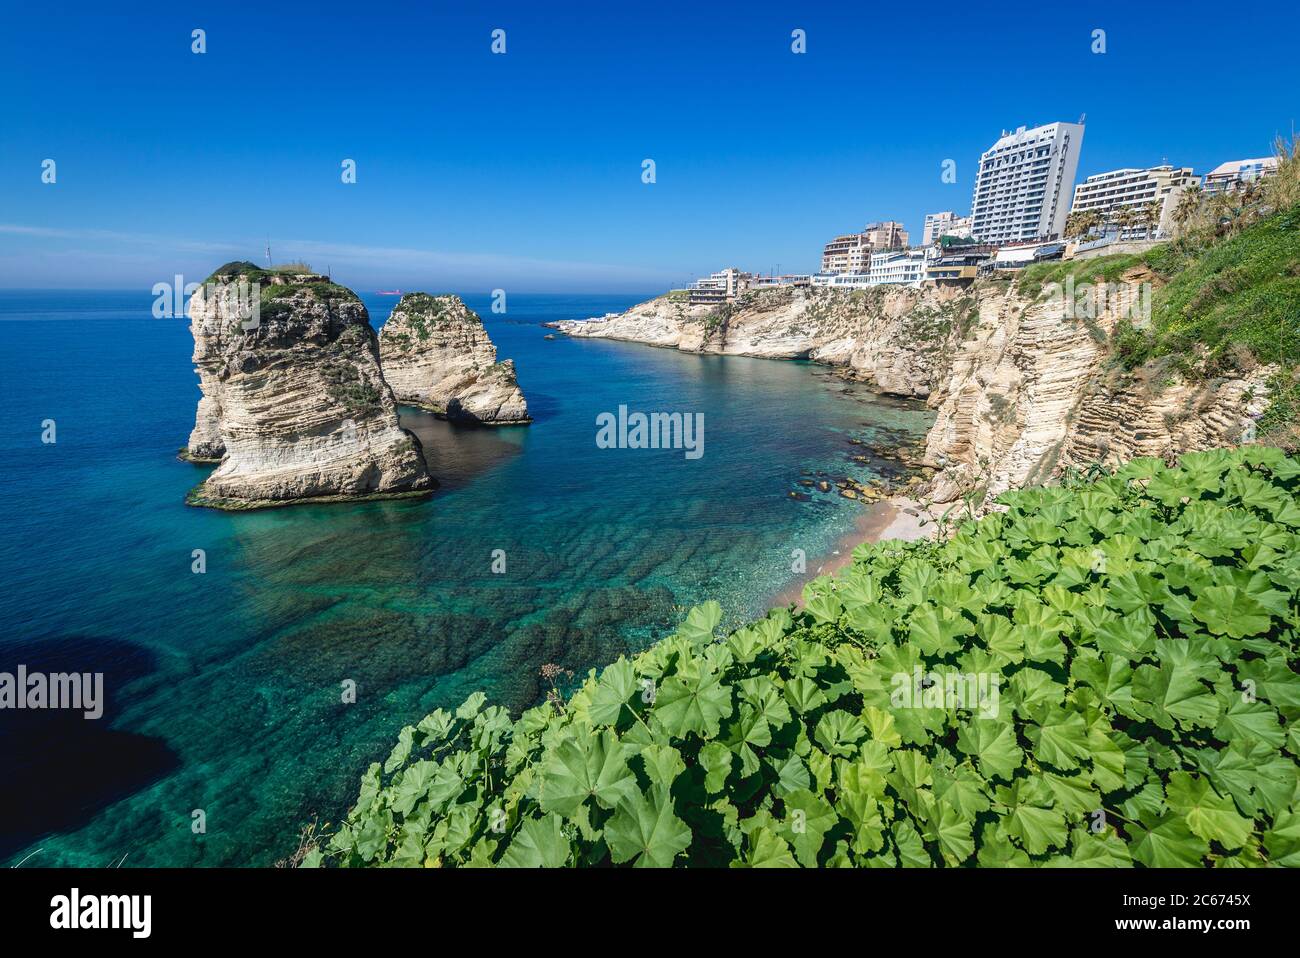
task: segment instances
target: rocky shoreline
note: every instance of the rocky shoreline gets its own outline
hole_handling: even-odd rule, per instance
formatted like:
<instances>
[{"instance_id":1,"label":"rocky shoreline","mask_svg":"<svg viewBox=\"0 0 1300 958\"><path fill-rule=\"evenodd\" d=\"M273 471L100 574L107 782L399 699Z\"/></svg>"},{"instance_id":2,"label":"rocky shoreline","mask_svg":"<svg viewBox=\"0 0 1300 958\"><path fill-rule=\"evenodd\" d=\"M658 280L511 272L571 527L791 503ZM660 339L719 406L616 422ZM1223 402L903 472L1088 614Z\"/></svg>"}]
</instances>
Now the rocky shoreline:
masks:
<instances>
[{"instance_id":1,"label":"rocky shoreline","mask_svg":"<svg viewBox=\"0 0 1300 958\"><path fill-rule=\"evenodd\" d=\"M835 369L846 378L867 383L885 395L926 399L938 385L943 372L941 355L952 350L955 331L969 321L974 303L963 291L947 287L920 289L883 286L864 290L840 290L825 288L774 288L744 293L734 303L690 305L681 295L669 294L638 305L623 313L587 320L562 320L544 324L573 337L607 338L691 352L773 359L809 360Z\"/></svg>"},{"instance_id":2,"label":"rocky shoreline","mask_svg":"<svg viewBox=\"0 0 1300 958\"><path fill-rule=\"evenodd\" d=\"M1236 375L1195 383L1141 369L1128 372L1114 363L1113 340L1123 320L1122 301L1109 300L1085 318L1063 297L1045 296L1041 285L1018 276L980 279L967 289L878 287L865 290L775 288L747 292L731 303L691 306L680 293L661 296L616 315L546 324L572 337L615 339L692 352L810 360L886 395L924 400L937 413L922 450L910 454L927 481L913 483L908 493L940 505L969 501L974 511L986 510L1000 492L1057 478L1067 470L1143 456L1173 459L1185 452L1239 443L1268 403L1268 382L1275 369L1264 365ZM1130 287L1164 282L1148 270L1135 266L1115 278ZM845 498L881 498L872 486L840 486Z\"/></svg>"}]
</instances>

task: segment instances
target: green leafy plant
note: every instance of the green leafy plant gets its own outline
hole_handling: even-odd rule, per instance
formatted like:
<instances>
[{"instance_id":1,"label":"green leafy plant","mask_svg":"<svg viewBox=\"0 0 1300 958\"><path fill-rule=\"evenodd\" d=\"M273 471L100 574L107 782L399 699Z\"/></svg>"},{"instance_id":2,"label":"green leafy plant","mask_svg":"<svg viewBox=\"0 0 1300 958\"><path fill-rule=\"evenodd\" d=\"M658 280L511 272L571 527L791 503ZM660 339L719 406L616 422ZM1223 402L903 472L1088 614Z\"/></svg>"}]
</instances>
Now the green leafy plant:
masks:
<instances>
[{"instance_id":1,"label":"green leafy plant","mask_svg":"<svg viewBox=\"0 0 1300 958\"><path fill-rule=\"evenodd\" d=\"M717 634L722 610L712 601L691 611L675 635L591 675L561 708L551 701L512 718L478 692L453 713L439 710L404 730L386 762L370 766L348 819L304 864L444 866L1206 866L1300 865L1300 680L1295 669L1300 603L1300 465L1275 448L1248 447L1186 455L1176 468L1148 458L1062 485L1005 493L1001 511L962 525L947 542L860 545L843 576L809 583L802 612L781 609L724 637Z\"/></svg>"}]
</instances>

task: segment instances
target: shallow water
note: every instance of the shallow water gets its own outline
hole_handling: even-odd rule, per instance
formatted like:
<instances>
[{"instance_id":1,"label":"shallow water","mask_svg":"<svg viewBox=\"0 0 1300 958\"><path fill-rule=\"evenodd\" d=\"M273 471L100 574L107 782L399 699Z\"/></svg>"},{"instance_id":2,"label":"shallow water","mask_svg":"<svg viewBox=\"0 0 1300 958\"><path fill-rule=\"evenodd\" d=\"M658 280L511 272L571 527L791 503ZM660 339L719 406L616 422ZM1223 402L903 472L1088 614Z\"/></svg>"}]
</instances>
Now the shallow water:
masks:
<instances>
[{"instance_id":1,"label":"shallow water","mask_svg":"<svg viewBox=\"0 0 1300 958\"><path fill-rule=\"evenodd\" d=\"M188 435L198 394L186 321L152 319L150 297L135 292L0 292L0 509L5 531L0 543L0 670L102 671L110 705L98 722L61 712L0 711L0 861L90 865L266 865L292 851L301 822L335 820L354 798L358 773L387 753L400 726L482 687L492 700L518 710L546 692L538 668L552 662L581 674L666 633L689 605L716 597L733 621L757 613L792 577L791 550L822 554L851 528L862 507L831 494L796 502L787 495L805 470L867 478L872 468L850 461L850 436L886 445L894 433L920 434L931 419L920 405L879 400L809 364L690 355L632 344L544 337L543 321L618 311L645 297L512 295L507 316L490 314L487 297L464 297L484 317L502 358L513 358L535 422L529 427L465 429L404 408L403 421L420 435L440 487L431 501L297 507L236 514L186 507L182 497L207 471L174 458ZM632 410L704 413L704 456L690 461L681 450L600 449L595 443L596 417L623 404ZM396 299L363 295L378 326ZM341 703L341 682L356 682L357 703ZM39 441L47 418L57 422L57 443ZM206 573L190 572L194 549L206 552ZM505 551L506 572L492 572L493 550ZM190 829L195 809L205 812L206 833Z\"/></svg>"}]
</instances>

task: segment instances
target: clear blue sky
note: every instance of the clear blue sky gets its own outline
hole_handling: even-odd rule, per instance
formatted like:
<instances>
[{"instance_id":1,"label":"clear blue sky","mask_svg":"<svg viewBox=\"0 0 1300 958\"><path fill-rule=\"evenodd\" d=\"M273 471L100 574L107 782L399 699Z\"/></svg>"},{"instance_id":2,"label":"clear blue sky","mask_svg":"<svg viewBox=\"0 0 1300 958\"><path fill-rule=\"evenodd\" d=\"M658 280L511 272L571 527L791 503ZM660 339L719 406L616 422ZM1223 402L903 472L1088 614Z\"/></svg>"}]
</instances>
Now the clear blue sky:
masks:
<instances>
[{"instance_id":1,"label":"clear blue sky","mask_svg":"<svg viewBox=\"0 0 1300 958\"><path fill-rule=\"evenodd\" d=\"M0 287L147 287L178 272L193 280L234 257L260 260L268 236L276 259L303 258L356 288L654 291L724 265L809 271L826 239L875 219L901 219L918 240L925 212L968 211L976 158L1005 128L1088 116L1079 174L1169 161L1202 172L1225 160L1267 154L1274 134L1290 132L1300 110L1294 53L1300 21L1295 4L1091 4L1076 13L1045 3L881 4L733 3L251 3L7 4L0 41ZM507 54L490 53L490 32L507 30ZM191 29L206 29L207 53L191 54ZM344 158L357 161L357 184L339 182ZM807 54L789 50L794 28L807 30ZM57 184L41 184L41 162L57 161ZM640 182L644 158L657 161L657 183ZM941 163L956 160L958 183L941 183ZM1106 30L1107 53L1089 51L1096 28Z\"/></svg>"}]
</instances>

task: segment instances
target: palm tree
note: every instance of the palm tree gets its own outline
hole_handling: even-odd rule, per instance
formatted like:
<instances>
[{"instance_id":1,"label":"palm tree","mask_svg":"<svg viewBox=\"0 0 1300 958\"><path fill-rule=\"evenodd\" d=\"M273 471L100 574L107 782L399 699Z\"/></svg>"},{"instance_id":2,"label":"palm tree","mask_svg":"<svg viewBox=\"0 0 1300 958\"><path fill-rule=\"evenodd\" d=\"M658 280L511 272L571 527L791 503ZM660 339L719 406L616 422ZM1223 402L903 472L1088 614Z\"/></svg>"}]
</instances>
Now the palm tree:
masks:
<instances>
[{"instance_id":1,"label":"palm tree","mask_svg":"<svg viewBox=\"0 0 1300 958\"><path fill-rule=\"evenodd\" d=\"M1128 205L1117 207L1112 213L1111 220L1115 224L1119 231L1118 239L1123 241L1125 232L1129 230L1134 224L1137 216L1137 212L1135 208Z\"/></svg>"},{"instance_id":2,"label":"palm tree","mask_svg":"<svg viewBox=\"0 0 1300 958\"><path fill-rule=\"evenodd\" d=\"M1182 191L1172 215L1174 222L1180 229L1186 225L1200 209L1203 201L1203 191L1200 185L1192 185Z\"/></svg>"},{"instance_id":3,"label":"palm tree","mask_svg":"<svg viewBox=\"0 0 1300 958\"><path fill-rule=\"evenodd\" d=\"M1236 198L1231 190L1224 190L1213 195L1208 205L1208 213L1216 235L1220 235L1231 231L1233 225L1240 212L1235 202Z\"/></svg>"},{"instance_id":4,"label":"palm tree","mask_svg":"<svg viewBox=\"0 0 1300 958\"><path fill-rule=\"evenodd\" d=\"M1101 220L1101 216L1097 210L1085 210L1073 214L1074 219L1072 224L1067 221L1067 230L1066 235L1086 240Z\"/></svg>"},{"instance_id":5,"label":"palm tree","mask_svg":"<svg viewBox=\"0 0 1300 958\"><path fill-rule=\"evenodd\" d=\"M1153 239L1161 219L1165 202L1160 199L1154 199L1145 204L1142 216L1146 231L1146 239Z\"/></svg>"}]
</instances>

